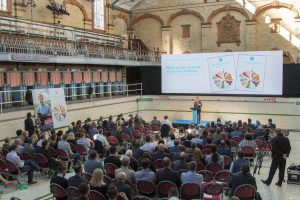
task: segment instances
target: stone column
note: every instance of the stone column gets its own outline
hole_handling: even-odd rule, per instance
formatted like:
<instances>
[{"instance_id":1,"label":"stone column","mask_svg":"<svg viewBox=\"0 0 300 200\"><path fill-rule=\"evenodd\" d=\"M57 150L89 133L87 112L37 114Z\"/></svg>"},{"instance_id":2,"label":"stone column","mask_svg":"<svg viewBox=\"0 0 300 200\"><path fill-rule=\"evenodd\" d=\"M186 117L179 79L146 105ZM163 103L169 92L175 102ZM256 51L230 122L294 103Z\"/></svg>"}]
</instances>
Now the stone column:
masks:
<instances>
[{"instance_id":1,"label":"stone column","mask_svg":"<svg viewBox=\"0 0 300 200\"><path fill-rule=\"evenodd\" d=\"M162 43L161 47L162 47L161 51L165 51L168 54L172 53L171 44L171 27L169 26L166 26L162 27Z\"/></svg>"},{"instance_id":2,"label":"stone column","mask_svg":"<svg viewBox=\"0 0 300 200\"><path fill-rule=\"evenodd\" d=\"M211 46L212 44L211 39L212 41L211 25L213 24L209 23L203 23L202 26L202 35L201 39L202 47L202 52L211 52L212 50L212 46Z\"/></svg>"},{"instance_id":3,"label":"stone column","mask_svg":"<svg viewBox=\"0 0 300 200\"><path fill-rule=\"evenodd\" d=\"M295 17L295 26L296 24L295 30L295 34L296 36L300 37L300 17Z\"/></svg>"},{"instance_id":4,"label":"stone column","mask_svg":"<svg viewBox=\"0 0 300 200\"><path fill-rule=\"evenodd\" d=\"M246 41L245 50L248 51L252 51L256 50L256 21L250 20L248 21L246 21Z\"/></svg>"}]
</instances>

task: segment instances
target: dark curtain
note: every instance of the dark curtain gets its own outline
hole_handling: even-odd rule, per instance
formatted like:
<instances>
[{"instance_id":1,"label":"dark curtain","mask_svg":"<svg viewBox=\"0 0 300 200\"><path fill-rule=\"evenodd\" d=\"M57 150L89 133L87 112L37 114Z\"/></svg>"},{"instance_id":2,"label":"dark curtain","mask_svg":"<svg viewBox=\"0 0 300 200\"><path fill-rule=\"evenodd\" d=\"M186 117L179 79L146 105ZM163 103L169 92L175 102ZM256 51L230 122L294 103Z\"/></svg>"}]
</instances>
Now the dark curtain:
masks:
<instances>
[{"instance_id":1,"label":"dark curtain","mask_svg":"<svg viewBox=\"0 0 300 200\"><path fill-rule=\"evenodd\" d=\"M160 95L161 93L161 67L159 66L144 66L146 67L141 67L141 76L143 87L143 94L146 95Z\"/></svg>"},{"instance_id":2,"label":"dark curtain","mask_svg":"<svg viewBox=\"0 0 300 200\"><path fill-rule=\"evenodd\" d=\"M285 64L283 68L283 96L286 97L300 97L300 64Z\"/></svg>"}]
</instances>

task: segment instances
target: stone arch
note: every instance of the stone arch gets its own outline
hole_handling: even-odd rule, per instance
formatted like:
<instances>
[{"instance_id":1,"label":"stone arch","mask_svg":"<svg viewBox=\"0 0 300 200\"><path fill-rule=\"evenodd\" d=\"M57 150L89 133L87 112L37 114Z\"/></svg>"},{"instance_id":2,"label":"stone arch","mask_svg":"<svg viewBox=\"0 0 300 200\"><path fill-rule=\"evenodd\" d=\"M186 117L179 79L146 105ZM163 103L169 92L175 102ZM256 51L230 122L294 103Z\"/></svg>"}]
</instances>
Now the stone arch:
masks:
<instances>
[{"instance_id":1,"label":"stone arch","mask_svg":"<svg viewBox=\"0 0 300 200\"><path fill-rule=\"evenodd\" d=\"M173 20L177 17L183 15L193 15L198 18L201 22L202 24L204 21L204 19L201 14L198 13L194 11L186 10L188 9L184 9L180 11L171 15L168 20L167 22L167 26L170 26Z\"/></svg>"},{"instance_id":2,"label":"stone arch","mask_svg":"<svg viewBox=\"0 0 300 200\"><path fill-rule=\"evenodd\" d=\"M76 0L66 0L64 1L65 5L69 4L77 6L81 11L82 12L84 17L84 21L91 21L91 19L89 19L86 11L83 5L81 4Z\"/></svg>"},{"instance_id":3,"label":"stone arch","mask_svg":"<svg viewBox=\"0 0 300 200\"><path fill-rule=\"evenodd\" d=\"M294 59L292 55L289 51L285 50L283 50L283 56L288 58L290 62L290 63L294 63L295 62ZM275 47L270 50L275 50L273 51L277 50L281 50L279 48Z\"/></svg>"},{"instance_id":4,"label":"stone arch","mask_svg":"<svg viewBox=\"0 0 300 200\"><path fill-rule=\"evenodd\" d=\"M128 18L121 13L117 14L119 15L112 16L114 17L113 22L116 20L114 19L119 19L117 18L122 19L126 22L127 25L128 23ZM115 23L113 23L113 24L114 24Z\"/></svg>"},{"instance_id":5,"label":"stone arch","mask_svg":"<svg viewBox=\"0 0 300 200\"><path fill-rule=\"evenodd\" d=\"M135 24L144 19L148 18L152 18L158 21L161 25L162 28L164 25L164 24L163 20L159 16L148 13L146 13L142 15L132 20L134 21L131 21L130 26L131 29Z\"/></svg>"},{"instance_id":6,"label":"stone arch","mask_svg":"<svg viewBox=\"0 0 300 200\"><path fill-rule=\"evenodd\" d=\"M295 16L295 18L299 18L300 17L300 13L299 12L294 6L295 5L285 3L277 2L279 1L274 1L274 2L267 4L258 8L255 12L252 18L252 20L256 20L257 17L262 13L270 9L276 8L275 9L285 8L290 10L294 12Z\"/></svg>"},{"instance_id":7,"label":"stone arch","mask_svg":"<svg viewBox=\"0 0 300 200\"><path fill-rule=\"evenodd\" d=\"M226 12L233 11L238 12L243 15L246 19L247 20L251 19L250 18L246 11L241 8L235 7L228 5L225 6L216 10L212 11L207 20L207 23L211 23L213 18L217 15L222 12Z\"/></svg>"}]
</instances>

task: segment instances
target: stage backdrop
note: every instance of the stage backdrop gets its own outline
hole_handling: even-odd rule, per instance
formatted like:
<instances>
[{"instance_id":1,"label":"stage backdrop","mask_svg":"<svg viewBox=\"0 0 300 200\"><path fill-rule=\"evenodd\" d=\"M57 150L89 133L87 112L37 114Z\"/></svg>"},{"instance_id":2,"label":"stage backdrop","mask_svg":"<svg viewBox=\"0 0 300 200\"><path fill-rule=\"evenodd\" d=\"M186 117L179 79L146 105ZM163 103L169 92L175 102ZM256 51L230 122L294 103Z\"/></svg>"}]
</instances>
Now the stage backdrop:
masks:
<instances>
[{"instance_id":1,"label":"stage backdrop","mask_svg":"<svg viewBox=\"0 0 300 200\"><path fill-rule=\"evenodd\" d=\"M44 129L58 128L66 126L70 125L69 124L66 105L65 96L63 88L52 88L48 89L40 89L32 90L32 94L34 106L34 110L37 122L38 123L40 123L41 128Z\"/></svg>"},{"instance_id":2,"label":"stage backdrop","mask_svg":"<svg viewBox=\"0 0 300 200\"><path fill-rule=\"evenodd\" d=\"M283 51L253 51L251 52L234 52L212 53L206 53L171 55L163 55L162 60L162 93L175 94L224 94L247 95L282 95L283 75Z\"/></svg>"}]
</instances>

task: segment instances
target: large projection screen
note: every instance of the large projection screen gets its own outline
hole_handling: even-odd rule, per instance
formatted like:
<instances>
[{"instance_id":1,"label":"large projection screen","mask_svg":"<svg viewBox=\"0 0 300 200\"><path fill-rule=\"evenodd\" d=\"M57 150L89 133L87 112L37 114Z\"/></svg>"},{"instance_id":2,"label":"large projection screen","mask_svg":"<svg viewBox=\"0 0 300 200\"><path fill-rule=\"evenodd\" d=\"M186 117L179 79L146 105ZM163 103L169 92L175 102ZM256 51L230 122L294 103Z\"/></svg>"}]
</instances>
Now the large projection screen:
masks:
<instances>
[{"instance_id":1,"label":"large projection screen","mask_svg":"<svg viewBox=\"0 0 300 200\"><path fill-rule=\"evenodd\" d=\"M208 94L249 95L282 95L283 69L283 51L253 51L251 52L234 52L212 53L206 53L170 55L163 55L162 60L162 93L167 94Z\"/></svg>"}]
</instances>

